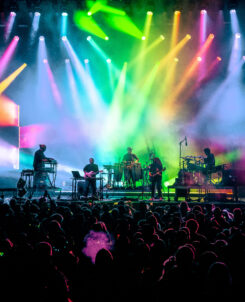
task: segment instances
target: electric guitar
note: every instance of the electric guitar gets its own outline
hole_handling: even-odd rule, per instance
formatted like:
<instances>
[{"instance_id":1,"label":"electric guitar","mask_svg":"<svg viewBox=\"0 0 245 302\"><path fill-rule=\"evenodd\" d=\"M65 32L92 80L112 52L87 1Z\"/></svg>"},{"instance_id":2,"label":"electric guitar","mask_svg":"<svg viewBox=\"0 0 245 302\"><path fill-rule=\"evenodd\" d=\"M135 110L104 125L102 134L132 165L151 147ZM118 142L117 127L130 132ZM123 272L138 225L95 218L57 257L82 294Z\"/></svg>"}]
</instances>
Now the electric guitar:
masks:
<instances>
[{"instance_id":1,"label":"electric guitar","mask_svg":"<svg viewBox=\"0 0 245 302\"><path fill-rule=\"evenodd\" d=\"M97 172L92 171L88 172L85 172L84 170L84 175L85 179L96 179L96 176L95 176L98 172L101 173L104 171L102 170L101 170Z\"/></svg>"},{"instance_id":2,"label":"electric guitar","mask_svg":"<svg viewBox=\"0 0 245 302\"><path fill-rule=\"evenodd\" d=\"M155 176L160 175L162 175L160 174L166 170L166 167L165 167L161 170L159 170L153 174L150 172L149 171L150 180L153 180Z\"/></svg>"}]
</instances>

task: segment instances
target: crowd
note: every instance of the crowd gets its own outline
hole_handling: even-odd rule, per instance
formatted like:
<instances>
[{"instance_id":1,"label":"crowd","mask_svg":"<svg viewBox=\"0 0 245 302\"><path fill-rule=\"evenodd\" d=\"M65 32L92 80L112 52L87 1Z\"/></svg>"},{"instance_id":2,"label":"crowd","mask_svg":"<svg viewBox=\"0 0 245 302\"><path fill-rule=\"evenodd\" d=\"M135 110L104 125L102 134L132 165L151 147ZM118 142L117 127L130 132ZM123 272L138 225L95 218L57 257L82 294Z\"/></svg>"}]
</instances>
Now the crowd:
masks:
<instances>
[{"instance_id":1,"label":"crowd","mask_svg":"<svg viewBox=\"0 0 245 302\"><path fill-rule=\"evenodd\" d=\"M232 299L236 301L243 293L243 287L245 272L245 228L244 207L240 204L231 208L210 203L197 204L181 201L177 204L167 204L157 205L140 202L136 204L124 201L120 201L113 204L95 204L79 202L58 202L42 197L38 199L19 201L13 198L7 202L2 200L0 204L0 271L1 301L16 301L16 297L25 301L57 301L61 302L94 301L166 301L166 297L173 299L205 300L214 298L216 300Z\"/></svg>"}]
</instances>

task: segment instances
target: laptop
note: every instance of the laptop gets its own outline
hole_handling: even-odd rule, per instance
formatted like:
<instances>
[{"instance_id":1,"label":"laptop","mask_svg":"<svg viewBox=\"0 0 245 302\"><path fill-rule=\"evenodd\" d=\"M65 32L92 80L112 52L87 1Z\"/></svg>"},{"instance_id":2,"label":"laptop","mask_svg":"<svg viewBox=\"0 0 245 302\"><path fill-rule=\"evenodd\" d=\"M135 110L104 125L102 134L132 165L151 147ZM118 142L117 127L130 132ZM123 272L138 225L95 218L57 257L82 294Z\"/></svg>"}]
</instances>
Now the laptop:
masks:
<instances>
[{"instance_id":1,"label":"laptop","mask_svg":"<svg viewBox=\"0 0 245 302\"><path fill-rule=\"evenodd\" d=\"M80 171L71 171L73 176L73 178L78 179L83 179L85 178L81 176L79 172Z\"/></svg>"}]
</instances>

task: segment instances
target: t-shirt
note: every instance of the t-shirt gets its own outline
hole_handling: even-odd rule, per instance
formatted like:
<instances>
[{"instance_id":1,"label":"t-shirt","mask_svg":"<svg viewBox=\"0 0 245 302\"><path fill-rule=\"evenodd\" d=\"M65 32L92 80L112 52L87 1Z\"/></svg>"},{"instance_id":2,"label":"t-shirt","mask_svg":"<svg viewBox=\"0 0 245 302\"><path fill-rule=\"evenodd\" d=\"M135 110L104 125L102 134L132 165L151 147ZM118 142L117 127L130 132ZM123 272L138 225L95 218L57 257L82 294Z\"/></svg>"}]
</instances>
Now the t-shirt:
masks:
<instances>
[{"instance_id":1,"label":"t-shirt","mask_svg":"<svg viewBox=\"0 0 245 302\"><path fill-rule=\"evenodd\" d=\"M99 171L98 166L97 164L87 164L84 168L83 170L86 172L90 172L93 171L94 172L98 172Z\"/></svg>"},{"instance_id":2,"label":"t-shirt","mask_svg":"<svg viewBox=\"0 0 245 302\"><path fill-rule=\"evenodd\" d=\"M135 162L133 161L138 160L138 158L135 154L129 153L128 153L124 155L123 160L124 161L131 162Z\"/></svg>"},{"instance_id":3,"label":"t-shirt","mask_svg":"<svg viewBox=\"0 0 245 302\"><path fill-rule=\"evenodd\" d=\"M36 151L34 155L34 159L33 164L34 170L37 171L43 168L44 168L44 163L43 159L47 158L46 157L43 150L40 149Z\"/></svg>"}]
</instances>

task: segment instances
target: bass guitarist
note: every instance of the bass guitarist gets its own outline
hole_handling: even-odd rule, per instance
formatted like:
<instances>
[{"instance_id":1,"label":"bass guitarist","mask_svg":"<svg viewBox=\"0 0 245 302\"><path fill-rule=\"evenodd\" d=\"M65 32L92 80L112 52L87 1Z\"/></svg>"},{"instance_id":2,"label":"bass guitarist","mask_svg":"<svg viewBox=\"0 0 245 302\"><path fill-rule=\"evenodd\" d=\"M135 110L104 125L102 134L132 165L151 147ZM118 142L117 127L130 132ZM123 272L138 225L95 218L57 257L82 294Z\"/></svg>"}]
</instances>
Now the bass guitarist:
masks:
<instances>
[{"instance_id":1,"label":"bass guitarist","mask_svg":"<svg viewBox=\"0 0 245 302\"><path fill-rule=\"evenodd\" d=\"M158 197L159 200L162 200L162 172L166 170L165 166L164 169L161 162L161 161L158 157L154 157L152 163L149 167L149 173L151 184L151 199L149 200L154 200L155 193L155 189L157 189Z\"/></svg>"},{"instance_id":2,"label":"bass guitarist","mask_svg":"<svg viewBox=\"0 0 245 302\"><path fill-rule=\"evenodd\" d=\"M85 187L84 194L85 198L87 198L89 190L90 185L92 189L92 198L97 199L96 186L96 175L100 172L97 164L94 163L94 159L93 158L89 158L89 164L86 165L83 170L84 171L85 183Z\"/></svg>"}]
</instances>

